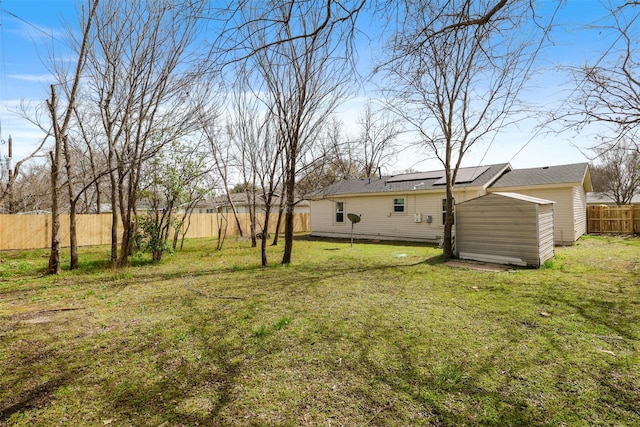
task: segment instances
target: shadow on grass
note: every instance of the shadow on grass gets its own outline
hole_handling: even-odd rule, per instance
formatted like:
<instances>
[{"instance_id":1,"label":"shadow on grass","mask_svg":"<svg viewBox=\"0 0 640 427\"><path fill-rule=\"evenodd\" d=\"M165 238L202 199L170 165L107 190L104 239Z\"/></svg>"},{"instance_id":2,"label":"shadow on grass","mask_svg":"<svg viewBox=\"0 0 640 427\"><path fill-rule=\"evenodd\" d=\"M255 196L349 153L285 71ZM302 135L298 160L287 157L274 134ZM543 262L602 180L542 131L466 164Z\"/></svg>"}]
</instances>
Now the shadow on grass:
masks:
<instances>
[{"instance_id":1,"label":"shadow on grass","mask_svg":"<svg viewBox=\"0 0 640 427\"><path fill-rule=\"evenodd\" d=\"M391 389L394 396L405 396L423 408L422 412L428 425L443 426L457 425L522 426L548 425L539 412L535 412L524 398L509 395L498 388L489 388L483 384L481 378L487 375L495 368L492 361L500 358L507 345L497 349L481 363L471 366L463 359L439 355L434 355L432 360L415 351L411 342L405 341L400 333L388 334L386 351L391 351L394 360L400 361L400 365L393 369L375 359L380 352L373 347L378 344L368 340L358 343L361 347L358 362L364 372L371 377L373 382L381 384L383 389ZM386 421L382 420L378 424L395 423L402 418L403 407L390 406L385 408L380 417L387 417ZM382 403L376 392L381 387L369 387L361 391L367 399L367 404L381 409ZM508 390L510 378L505 378L503 388ZM381 336L377 332L370 335Z\"/></svg>"},{"instance_id":2,"label":"shadow on grass","mask_svg":"<svg viewBox=\"0 0 640 427\"><path fill-rule=\"evenodd\" d=\"M63 375L45 382L29 390L23 392L13 398L9 404L0 408L0 421L7 421L13 414L27 411L45 406L53 399L56 390L72 381L72 375Z\"/></svg>"},{"instance_id":3,"label":"shadow on grass","mask_svg":"<svg viewBox=\"0 0 640 427\"><path fill-rule=\"evenodd\" d=\"M358 239L354 238L353 244L356 245L363 244L372 245L395 246L417 247L434 248L438 247L438 242L417 242L413 241L391 240ZM335 238L311 236L310 234L305 235L295 236L295 241L324 242L335 243L339 244L350 245L350 238Z\"/></svg>"},{"instance_id":4,"label":"shadow on grass","mask_svg":"<svg viewBox=\"0 0 640 427\"><path fill-rule=\"evenodd\" d=\"M153 283L159 281L172 282L178 280L191 280L206 277L215 277L216 283L227 283L237 291L242 291L247 288L255 288L257 282L264 286L277 284L282 287L316 285L322 281L337 278L343 279L351 274L357 275L364 273L391 271L396 271L400 272L404 269L409 269L421 265L437 266L446 262L443 256L436 256L408 264L389 263L375 265L367 264L354 265L350 264L342 265L334 265L330 263L289 266L277 264L264 267L258 264L247 266L235 266L211 269L202 269L191 271L177 271L165 273L152 270L136 274L131 280L137 284ZM241 277L234 281L234 276L239 274L250 274L251 281ZM282 274L273 275L273 269L282 269Z\"/></svg>"},{"instance_id":5,"label":"shadow on grass","mask_svg":"<svg viewBox=\"0 0 640 427\"><path fill-rule=\"evenodd\" d=\"M640 313L638 310L638 304L631 300L621 300L617 302L606 301L599 299L591 298L584 296L577 300L572 300L558 296L548 296L547 298L555 303L569 307L574 310L584 319L595 328L604 328L611 331L626 340L640 341L640 337L637 333L640 322Z\"/></svg>"},{"instance_id":6,"label":"shadow on grass","mask_svg":"<svg viewBox=\"0 0 640 427\"><path fill-rule=\"evenodd\" d=\"M114 390L111 405L106 411L119 415L120 420L156 419L160 425L166 422L177 425L221 425L225 418L221 413L232 400L232 392L241 373L241 365L245 349L241 344L235 345L224 332L210 330L215 320L193 310L192 314L186 313L184 319L186 324L191 325L189 332L177 339L182 340L189 340L199 354L196 360L188 360L183 352L174 353L170 350L176 346L166 335L161 338L157 336L149 337L143 346L156 353L157 357L150 370L159 381L150 381L130 375L119 380ZM169 350L157 353L157 347ZM160 338L160 344L151 342Z\"/></svg>"}]
</instances>

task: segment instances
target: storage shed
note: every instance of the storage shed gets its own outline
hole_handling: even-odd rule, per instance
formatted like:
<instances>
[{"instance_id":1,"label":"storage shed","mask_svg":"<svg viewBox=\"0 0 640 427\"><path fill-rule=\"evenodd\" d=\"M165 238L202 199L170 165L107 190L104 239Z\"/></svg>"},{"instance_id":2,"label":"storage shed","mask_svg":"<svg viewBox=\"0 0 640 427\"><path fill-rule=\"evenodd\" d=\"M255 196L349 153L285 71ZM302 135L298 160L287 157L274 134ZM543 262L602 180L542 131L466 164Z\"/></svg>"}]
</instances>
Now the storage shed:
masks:
<instances>
[{"instance_id":1,"label":"storage shed","mask_svg":"<svg viewBox=\"0 0 640 427\"><path fill-rule=\"evenodd\" d=\"M457 204L455 208L455 251L457 258L522 266L539 267L547 260L554 256L554 220L553 201L546 200L514 193L496 192Z\"/></svg>"}]
</instances>

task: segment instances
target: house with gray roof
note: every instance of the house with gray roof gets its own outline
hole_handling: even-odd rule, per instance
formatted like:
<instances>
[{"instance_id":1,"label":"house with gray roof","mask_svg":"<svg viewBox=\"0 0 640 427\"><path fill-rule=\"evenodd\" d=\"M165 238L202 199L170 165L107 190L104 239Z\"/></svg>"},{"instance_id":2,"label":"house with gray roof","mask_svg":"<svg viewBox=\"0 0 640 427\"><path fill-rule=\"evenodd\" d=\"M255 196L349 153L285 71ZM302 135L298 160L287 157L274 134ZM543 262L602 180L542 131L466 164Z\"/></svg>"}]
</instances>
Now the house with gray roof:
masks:
<instances>
[{"instance_id":1,"label":"house with gray roof","mask_svg":"<svg viewBox=\"0 0 640 427\"><path fill-rule=\"evenodd\" d=\"M444 210L446 194L445 172L441 170L370 178L343 180L310 194L311 232L312 236L346 238L350 236L352 226L348 213L360 216L360 221L353 224L353 237L363 239L420 241L441 243L444 232ZM509 163L494 165L460 168L454 186L455 203L461 203L495 191L518 193L555 202L554 209L559 220L554 222L554 239L556 244L570 244L586 232L586 192L591 190L591 182L587 163L539 168L514 170Z\"/></svg>"},{"instance_id":2,"label":"house with gray roof","mask_svg":"<svg viewBox=\"0 0 640 427\"><path fill-rule=\"evenodd\" d=\"M306 197L310 200L310 212L311 232L313 236L345 238L351 235L351 222L347 216L351 213L360 216L360 221L352 226L354 238L364 239L417 241L438 243L442 241L444 230L444 210L446 195L445 171L430 171L425 172L339 181ZM492 184L511 169L508 163L466 168L460 168L455 183L454 194L457 203L484 195Z\"/></svg>"}]
</instances>

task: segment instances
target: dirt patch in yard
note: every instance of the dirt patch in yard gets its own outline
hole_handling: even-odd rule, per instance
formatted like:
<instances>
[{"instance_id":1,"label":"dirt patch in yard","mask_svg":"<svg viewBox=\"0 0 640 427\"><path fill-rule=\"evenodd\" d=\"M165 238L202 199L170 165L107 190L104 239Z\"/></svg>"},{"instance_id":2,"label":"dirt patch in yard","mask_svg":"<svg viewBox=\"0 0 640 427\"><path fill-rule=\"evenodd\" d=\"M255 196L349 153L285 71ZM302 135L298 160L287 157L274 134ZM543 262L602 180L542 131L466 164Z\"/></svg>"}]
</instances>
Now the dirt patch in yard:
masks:
<instances>
[{"instance_id":1,"label":"dirt patch in yard","mask_svg":"<svg viewBox=\"0 0 640 427\"><path fill-rule=\"evenodd\" d=\"M517 268L513 266L507 265L479 262L478 261L460 260L457 259L446 262L446 265L451 267L471 269L471 270L480 271L497 272L513 270Z\"/></svg>"}]
</instances>

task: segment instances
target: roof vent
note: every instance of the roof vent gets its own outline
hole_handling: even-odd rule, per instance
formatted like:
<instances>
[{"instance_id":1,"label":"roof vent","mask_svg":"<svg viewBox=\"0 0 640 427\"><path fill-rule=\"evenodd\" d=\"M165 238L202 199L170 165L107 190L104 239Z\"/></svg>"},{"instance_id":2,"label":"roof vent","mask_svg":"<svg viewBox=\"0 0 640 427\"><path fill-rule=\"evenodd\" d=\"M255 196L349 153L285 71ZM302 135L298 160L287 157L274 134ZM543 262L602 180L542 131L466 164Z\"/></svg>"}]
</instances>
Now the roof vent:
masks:
<instances>
[{"instance_id":1,"label":"roof vent","mask_svg":"<svg viewBox=\"0 0 640 427\"><path fill-rule=\"evenodd\" d=\"M549 166L544 166L546 167L542 167L542 169L549 169Z\"/></svg>"}]
</instances>

